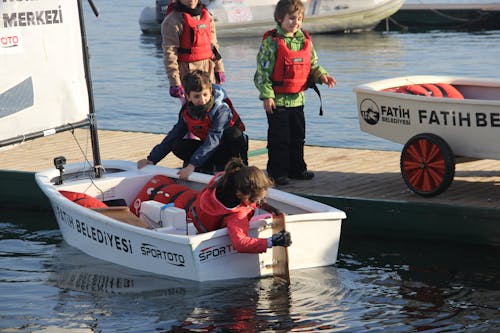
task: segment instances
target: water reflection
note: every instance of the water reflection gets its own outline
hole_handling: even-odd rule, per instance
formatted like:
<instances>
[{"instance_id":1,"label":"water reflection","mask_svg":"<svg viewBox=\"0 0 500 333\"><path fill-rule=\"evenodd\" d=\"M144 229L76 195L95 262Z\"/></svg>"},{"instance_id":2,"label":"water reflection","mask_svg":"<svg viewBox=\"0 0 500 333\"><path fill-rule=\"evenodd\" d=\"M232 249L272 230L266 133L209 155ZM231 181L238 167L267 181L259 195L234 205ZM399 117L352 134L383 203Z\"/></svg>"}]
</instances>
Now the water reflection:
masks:
<instances>
[{"instance_id":1,"label":"water reflection","mask_svg":"<svg viewBox=\"0 0 500 333\"><path fill-rule=\"evenodd\" d=\"M349 279L343 280L352 283L350 295L344 299L344 304L364 302L367 308L359 313L363 321L372 322L376 317L376 322L385 327L384 331L407 331L412 330L430 332L440 331L473 332L489 332L500 328L500 320L496 319L499 307L500 281L497 273L499 268L500 249L494 248L459 245L451 243L389 241L381 239L366 239L355 243L357 247L345 246L337 266L349 268ZM358 294L358 290L362 291L362 295Z\"/></svg>"},{"instance_id":2,"label":"water reflection","mask_svg":"<svg viewBox=\"0 0 500 333\"><path fill-rule=\"evenodd\" d=\"M292 272L292 283L289 287L272 278L236 280L200 283L178 279L171 279L128 269L92 258L67 245L63 241L54 253L54 258L46 263L50 272L47 283L60 289L56 303L58 308L65 308L66 315L77 304L86 304L90 311L70 314L75 322L89 323L89 316L97 323L95 327L106 331L111 323L101 314L106 313L114 318L113 325L118 325L114 317L116 313L127 317L126 325L132 327L141 327L147 331L151 329L172 329L176 327L191 330L222 331L226 330L250 332L264 330L288 331L293 328L313 328L323 326L335 326L334 320L328 317L334 306L325 308L325 304L340 303L340 281L333 267ZM148 324L143 323L146 316L152 319ZM91 314L90 309L101 315Z\"/></svg>"}]
</instances>

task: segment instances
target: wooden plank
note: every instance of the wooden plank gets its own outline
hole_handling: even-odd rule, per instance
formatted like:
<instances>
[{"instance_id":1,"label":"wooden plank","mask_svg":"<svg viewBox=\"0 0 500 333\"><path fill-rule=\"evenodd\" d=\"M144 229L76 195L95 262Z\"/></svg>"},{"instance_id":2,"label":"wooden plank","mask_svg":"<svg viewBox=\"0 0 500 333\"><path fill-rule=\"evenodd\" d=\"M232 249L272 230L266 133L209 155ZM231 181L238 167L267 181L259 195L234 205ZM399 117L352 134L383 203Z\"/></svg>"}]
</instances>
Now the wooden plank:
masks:
<instances>
[{"instance_id":1,"label":"wooden plank","mask_svg":"<svg viewBox=\"0 0 500 333\"><path fill-rule=\"evenodd\" d=\"M274 276L282 280L289 285L290 283L289 266L288 255L288 251L287 247L277 246L273 246L272 250L273 258L273 276ZM286 230L286 222L284 213L280 212L279 214L273 216L273 224L272 228L273 234L280 232L282 230Z\"/></svg>"},{"instance_id":2,"label":"wooden plank","mask_svg":"<svg viewBox=\"0 0 500 333\"><path fill-rule=\"evenodd\" d=\"M289 266L288 255L288 248L280 246L273 246L272 250L273 264L273 276L281 280L288 285L290 284ZM261 202L259 207L271 213L273 217L272 230L273 235L282 231L282 230L286 231L286 218L284 213L278 209L270 205L266 202Z\"/></svg>"},{"instance_id":3,"label":"wooden plank","mask_svg":"<svg viewBox=\"0 0 500 333\"><path fill-rule=\"evenodd\" d=\"M127 206L115 206L113 207L93 208L93 210L107 216L122 222L132 225L148 229L152 228L145 222L132 213Z\"/></svg>"}]
</instances>

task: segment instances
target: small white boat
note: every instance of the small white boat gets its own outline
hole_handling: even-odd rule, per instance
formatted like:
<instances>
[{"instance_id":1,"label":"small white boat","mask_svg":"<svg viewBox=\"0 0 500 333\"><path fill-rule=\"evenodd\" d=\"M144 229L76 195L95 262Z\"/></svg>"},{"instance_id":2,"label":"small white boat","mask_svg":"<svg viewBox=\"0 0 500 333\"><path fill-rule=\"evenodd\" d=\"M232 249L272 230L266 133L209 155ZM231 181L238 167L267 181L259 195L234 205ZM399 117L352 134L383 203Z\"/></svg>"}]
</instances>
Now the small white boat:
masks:
<instances>
[{"instance_id":1,"label":"small white boat","mask_svg":"<svg viewBox=\"0 0 500 333\"><path fill-rule=\"evenodd\" d=\"M306 13L303 28L311 33L346 32L358 32L371 30L382 20L390 16L399 10L403 4L404 0L364 0L358 1L336 0L313 0L304 2ZM216 20L217 37L249 37L262 36L264 32L275 27L274 16L274 10L277 0L261 0L257 1L245 0L216 0L212 1L203 1ZM160 25L164 18L170 0L156 0L156 7L145 7L140 15L139 24L142 32L146 34L160 34Z\"/></svg>"},{"instance_id":2,"label":"small white boat","mask_svg":"<svg viewBox=\"0 0 500 333\"><path fill-rule=\"evenodd\" d=\"M0 37L9 46L0 48L0 63L3 73L0 83L0 147L6 147L32 139L88 125L92 144L92 162L83 154L84 161L67 165L61 156L54 158L55 168L35 173L35 180L50 201L63 237L68 244L94 257L135 269L167 276L198 281L231 279L272 275L277 265L272 253L285 249L279 246L262 254L245 254L234 251L226 228L198 235L184 216L180 228L172 221L180 222L175 214L159 223L158 218L146 219L131 213L128 207L135 207L135 197L153 175L164 175L193 189L202 189L212 176L195 173L185 183L178 180L177 169L151 166L138 170L134 161L101 161L95 119L81 0L65 2L62 8L57 0L46 0L42 2L7 2L0 7L0 16L9 18L9 27L3 28ZM342 221L346 214L334 208L308 199L270 188L266 201L287 215L287 229L292 235L293 244L288 249L288 268L295 269L331 265L336 262ZM259 210L251 224L250 235L256 237L271 237L273 218ZM68 199L61 191L76 192L109 207L89 208ZM50 13L50 21L38 20L36 25L22 24L25 14L42 12ZM148 202L153 209L157 207L159 217L164 207Z\"/></svg>"},{"instance_id":3,"label":"small white boat","mask_svg":"<svg viewBox=\"0 0 500 333\"><path fill-rule=\"evenodd\" d=\"M94 257L132 268L162 275L200 281L268 276L273 274L273 256L271 250L261 254L250 254L238 253L233 249L226 228L207 233L197 234L191 223L184 222L176 227L167 219L160 228L151 228L128 210L136 195L153 176L160 174L176 179L178 170L160 167L148 167L138 171L135 163L124 161L104 161L103 165L107 172L99 178L94 178L86 163L64 166L63 184L56 185L60 173L56 168L35 174L37 183L50 200L63 237L69 244ZM288 249L288 263L290 270L331 265L336 262L341 229L341 221L346 217L343 212L326 205L271 188L265 201L287 213L287 230L291 233L293 244ZM62 190L86 194L107 202L123 200L126 206L97 209L89 209L71 201L61 194ZM251 223L250 235L254 237L271 237L273 218L264 211L257 210L255 219ZM201 189L211 179L210 175L194 173L188 182L178 182L194 189ZM157 216L161 216L159 207Z\"/></svg>"},{"instance_id":4,"label":"small white boat","mask_svg":"<svg viewBox=\"0 0 500 333\"><path fill-rule=\"evenodd\" d=\"M500 145L496 144L500 138L500 79L488 79L444 76L425 76L421 75L393 78L361 85L353 89L356 94L359 123L361 130L376 136L404 145L401 156L401 173L405 182L412 191L423 196L432 196L444 192L452 182L455 171L455 156L479 159L500 159Z\"/></svg>"}]
</instances>

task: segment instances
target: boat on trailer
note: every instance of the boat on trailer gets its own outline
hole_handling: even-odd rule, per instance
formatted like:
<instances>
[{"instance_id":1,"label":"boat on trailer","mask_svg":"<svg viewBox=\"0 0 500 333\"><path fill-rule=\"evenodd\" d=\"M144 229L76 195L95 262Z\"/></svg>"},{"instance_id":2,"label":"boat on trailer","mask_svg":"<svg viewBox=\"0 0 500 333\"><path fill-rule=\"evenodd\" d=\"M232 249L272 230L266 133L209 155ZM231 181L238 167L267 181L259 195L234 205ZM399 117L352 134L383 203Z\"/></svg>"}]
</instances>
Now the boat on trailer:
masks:
<instances>
[{"instance_id":1,"label":"boat on trailer","mask_svg":"<svg viewBox=\"0 0 500 333\"><path fill-rule=\"evenodd\" d=\"M306 9L303 28L311 33L352 32L359 32L372 30L379 22L397 12L403 4L404 0L365 0L357 1L335 0L311 0L303 1ZM260 0L256 1L246 0L216 0L212 1L203 1L216 20L217 37L249 37L262 36L264 32L275 27L274 16L274 10L277 0ZM171 0L156 0L155 7L148 6L144 8L140 15L139 22L141 30L144 34L160 34L160 26Z\"/></svg>"},{"instance_id":2,"label":"boat on trailer","mask_svg":"<svg viewBox=\"0 0 500 333\"><path fill-rule=\"evenodd\" d=\"M456 162L467 159L500 159L500 147L497 143L500 138L500 80L494 79L445 76L420 75L392 78L360 85L353 89L356 94L359 123L362 131L403 145L400 161L402 178L411 191L423 196L434 196L446 190L453 181Z\"/></svg>"},{"instance_id":3,"label":"boat on trailer","mask_svg":"<svg viewBox=\"0 0 500 333\"><path fill-rule=\"evenodd\" d=\"M0 145L6 149L15 144L79 127L88 127L92 145L92 158L84 155L81 162L67 164L63 156L54 156L54 168L35 173L35 181L50 201L63 238L68 244L94 257L128 267L161 275L198 281L252 278L272 275L287 265L290 270L331 265L336 262L342 223L345 213L330 206L274 189L269 190L266 199L269 208L257 210L248 233L253 237L270 237L277 222L275 210L286 213L286 230L291 233L293 244L287 249L288 257L280 260L275 254L285 248L275 247L262 254L237 253L233 248L226 228L199 234L187 220L184 209L153 200L138 200L140 194L147 193L151 180L161 178L192 191L198 191L207 185L212 176L194 172L187 181L178 180L177 169L151 166L138 170L135 162L116 160L101 161L89 66L81 0L65 1L48 0L41 2L7 2L0 7L0 16L8 19L6 25L0 32L8 47L0 48L0 64L5 74L0 81ZM25 13L37 13L46 11L52 20L30 24Z\"/></svg>"}]
</instances>

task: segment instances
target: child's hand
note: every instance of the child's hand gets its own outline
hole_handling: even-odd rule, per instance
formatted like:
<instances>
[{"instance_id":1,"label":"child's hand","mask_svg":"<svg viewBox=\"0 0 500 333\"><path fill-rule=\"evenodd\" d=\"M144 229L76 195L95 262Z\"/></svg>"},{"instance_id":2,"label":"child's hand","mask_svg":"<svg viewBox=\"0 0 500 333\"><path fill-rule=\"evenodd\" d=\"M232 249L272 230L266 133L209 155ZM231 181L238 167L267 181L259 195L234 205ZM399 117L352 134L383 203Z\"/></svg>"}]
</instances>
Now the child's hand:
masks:
<instances>
[{"instance_id":1,"label":"child's hand","mask_svg":"<svg viewBox=\"0 0 500 333\"><path fill-rule=\"evenodd\" d=\"M179 98L184 98L184 90L182 86L172 86L169 88L169 92L172 97Z\"/></svg>"},{"instance_id":2,"label":"child's hand","mask_svg":"<svg viewBox=\"0 0 500 333\"><path fill-rule=\"evenodd\" d=\"M191 164L188 164L187 166L179 170L177 174L178 174L180 179L185 180L187 180L190 175L192 174L196 167Z\"/></svg>"},{"instance_id":3,"label":"child's hand","mask_svg":"<svg viewBox=\"0 0 500 333\"><path fill-rule=\"evenodd\" d=\"M292 244L291 237L290 233L286 231L282 230L281 231L277 233L272 235L271 239L272 243L272 246L280 246L287 247L291 245Z\"/></svg>"},{"instance_id":4,"label":"child's hand","mask_svg":"<svg viewBox=\"0 0 500 333\"><path fill-rule=\"evenodd\" d=\"M273 109L274 111L275 107L274 99L270 98L268 98L263 100L263 105L265 112L269 114L273 114Z\"/></svg>"},{"instance_id":5,"label":"child's hand","mask_svg":"<svg viewBox=\"0 0 500 333\"><path fill-rule=\"evenodd\" d=\"M137 167L138 169L142 169L144 167L148 165L152 165L154 164L153 162L146 159L142 159L137 162Z\"/></svg>"},{"instance_id":6,"label":"child's hand","mask_svg":"<svg viewBox=\"0 0 500 333\"><path fill-rule=\"evenodd\" d=\"M333 86L337 83L336 82L335 78L325 74L321 76L321 79L322 83L326 85L330 88L335 87Z\"/></svg>"}]
</instances>

